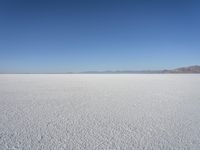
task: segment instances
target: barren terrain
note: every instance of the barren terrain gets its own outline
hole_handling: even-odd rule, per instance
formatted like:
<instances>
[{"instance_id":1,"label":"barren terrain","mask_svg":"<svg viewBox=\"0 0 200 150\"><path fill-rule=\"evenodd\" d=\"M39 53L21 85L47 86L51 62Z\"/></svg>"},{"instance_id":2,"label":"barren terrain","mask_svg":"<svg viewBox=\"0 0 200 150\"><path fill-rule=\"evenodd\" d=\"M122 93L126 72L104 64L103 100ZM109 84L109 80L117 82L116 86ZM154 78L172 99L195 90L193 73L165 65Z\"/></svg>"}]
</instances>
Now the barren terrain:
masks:
<instances>
[{"instance_id":1,"label":"barren terrain","mask_svg":"<svg viewBox=\"0 0 200 150\"><path fill-rule=\"evenodd\" d=\"M23 75L0 75L0 149L18 150L37 150L42 149L46 150L53 149L51 150L88 149L92 150L99 149L134 149L138 150L153 149L159 150L180 149L192 149L196 150L200 149L200 75L166 74L151 74L153 75L143 74L103 75L76 74L66 75L38 75L25 74Z\"/></svg>"}]
</instances>

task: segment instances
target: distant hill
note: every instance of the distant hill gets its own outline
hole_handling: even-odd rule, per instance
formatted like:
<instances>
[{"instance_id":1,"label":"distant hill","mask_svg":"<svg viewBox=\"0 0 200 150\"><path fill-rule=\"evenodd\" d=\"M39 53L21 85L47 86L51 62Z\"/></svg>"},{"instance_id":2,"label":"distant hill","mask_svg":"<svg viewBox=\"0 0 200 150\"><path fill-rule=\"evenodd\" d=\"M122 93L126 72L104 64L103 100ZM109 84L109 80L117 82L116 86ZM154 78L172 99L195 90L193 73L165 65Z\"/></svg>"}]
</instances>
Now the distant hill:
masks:
<instances>
[{"instance_id":1,"label":"distant hill","mask_svg":"<svg viewBox=\"0 0 200 150\"><path fill-rule=\"evenodd\" d=\"M34 72L36 73L31 72L27 73L29 72L0 72L0 74L200 74L200 65L193 65L195 66L182 67L173 69L153 70L115 70L97 71L93 71L75 72Z\"/></svg>"},{"instance_id":2,"label":"distant hill","mask_svg":"<svg viewBox=\"0 0 200 150\"><path fill-rule=\"evenodd\" d=\"M139 71L129 70L120 71L122 70L118 71L119 70L115 71L93 71L81 72L79 73L88 74L165 74L169 73L176 74L182 74L180 73L185 74L189 73L196 74L200 74L200 66L196 65L195 66L191 66L178 68L169 70L143 70Z\"/></svg>"},{"instance_id":3,"label":"distant hill","mask_svg":"<svg viewBox=\"0 0 200 150\"><path fill-rule=\"evenodd\" d=\"M171 70L164 70L163 73L200 73L200 66L196 65L194 66L184 67L178 68Z\"/></svg>"}]
</instances>

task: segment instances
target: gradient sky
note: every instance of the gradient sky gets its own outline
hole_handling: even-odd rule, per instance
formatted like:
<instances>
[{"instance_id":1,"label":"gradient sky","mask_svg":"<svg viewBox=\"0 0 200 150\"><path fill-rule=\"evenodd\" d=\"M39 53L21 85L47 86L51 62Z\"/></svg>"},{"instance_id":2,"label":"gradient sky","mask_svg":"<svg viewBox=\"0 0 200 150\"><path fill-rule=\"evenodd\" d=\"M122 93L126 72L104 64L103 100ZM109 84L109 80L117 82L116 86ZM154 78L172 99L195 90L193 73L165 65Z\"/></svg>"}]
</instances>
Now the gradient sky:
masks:
<instances>
[{"instance_id":1,"label":"gradient sky","mask_svg":"<svg viewBox=\"0 0 200 150\"><path fill-rule=\"evenodd\" d=\"M0 0L0 72L58 72L100 70L132 70L155 69L161 69L200 64L200 1L188 0L129 0L68 0L64 1L54 0Z\"/></svg>"}]
</instances>

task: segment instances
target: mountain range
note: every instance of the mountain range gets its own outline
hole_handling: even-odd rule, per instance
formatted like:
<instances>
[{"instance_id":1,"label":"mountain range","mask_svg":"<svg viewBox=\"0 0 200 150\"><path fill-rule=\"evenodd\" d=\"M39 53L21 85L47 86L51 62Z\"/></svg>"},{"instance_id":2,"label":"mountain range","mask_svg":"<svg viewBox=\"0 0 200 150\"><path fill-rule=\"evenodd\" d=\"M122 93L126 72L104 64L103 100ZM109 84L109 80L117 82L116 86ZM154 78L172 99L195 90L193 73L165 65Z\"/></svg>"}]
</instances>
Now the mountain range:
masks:
<instances>
[{"instance_id":1,"label":"mountain range","mask_svg":"<svg viewBox=\"0 0 200 150\"><path fill-rule=\"evenodd\" d=\"M111 70L105 71L91 71L81 72L79 73L88 74L141 74L139 73L146 74L157 74L155 73L162 74L169 74L167 73L174 74L200 74L200 66L198 65L193 65L195 66L182 67L169 70L165 69L166 70L141 70L137 71L133 70L123 70L109 71Z\"/></svg>"},{"instance_id":2,"label":"mountain range","mask_svg":"<svg viewBox=\"0 0 200 150\"><path fill-rule=\"evenodd\" d=\"M200 65L195 65L193 66L183 67L172 69L154 70L115 70L97 71L92 71L74 72L20 72L4 71L0 72L0 74L200 74Z\"/></svg>"}]
</instances>

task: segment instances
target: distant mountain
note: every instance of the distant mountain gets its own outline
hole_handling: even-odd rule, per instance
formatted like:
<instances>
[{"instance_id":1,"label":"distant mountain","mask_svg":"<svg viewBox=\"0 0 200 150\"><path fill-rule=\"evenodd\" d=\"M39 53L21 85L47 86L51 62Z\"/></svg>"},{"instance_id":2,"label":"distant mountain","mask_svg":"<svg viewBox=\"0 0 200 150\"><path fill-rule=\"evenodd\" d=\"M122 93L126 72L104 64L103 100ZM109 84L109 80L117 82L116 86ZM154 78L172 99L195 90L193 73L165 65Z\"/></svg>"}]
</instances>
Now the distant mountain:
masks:
<instances>
[{"instance_id":1,"label":"distant mountain","mask_svg":"<svg viewBox=\"0 0 200 150\"><path fill-rule=\"evenodd\" d=\"M200 66L196 65L194 66L184 67L178 68L171 70L165 70L162 72L167 73L200 73Z\"/></svg>"},{"instance_id":2,"label":"distant mountain","mask_svg":"<svg viewBox=\"0 0 200 150\"><path fill-rule=\"evenodd\" d=\"M176 74L182 74L180 73L185 74L189 73L196 74L200 74L200 66L196 65L194 66L184 67L168 70L143 70L139 71L129 70L120 71L122 70L118 71L120 70L114 71L93 71L81 72L79 73L88 74L165 74L169 73Z\"/></svg>"},{"instance_id":3,"label":"distant mountain","mask_svg":"<svg viewBox=\"0 0 200 150\"><path fill-rule=\"evenodd\" d=\"M25 72L4 72L0 72L0 74L200 74L200 65L193 65L195 66L182 67L173 69L157 70L115 70L97 71L93 71L75 72L35 72L37 73L29 72L31 73Z\"/></svg>"}]
</instances>

